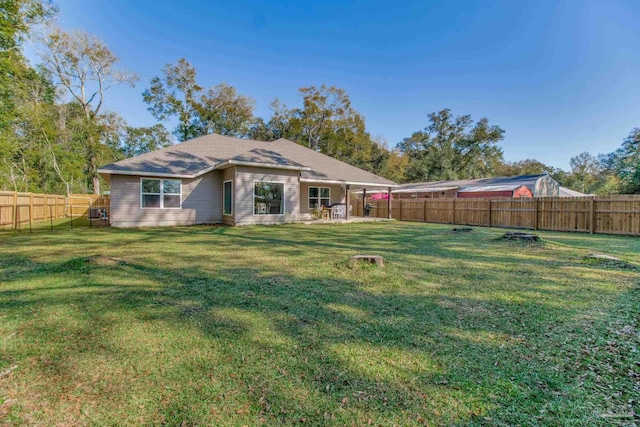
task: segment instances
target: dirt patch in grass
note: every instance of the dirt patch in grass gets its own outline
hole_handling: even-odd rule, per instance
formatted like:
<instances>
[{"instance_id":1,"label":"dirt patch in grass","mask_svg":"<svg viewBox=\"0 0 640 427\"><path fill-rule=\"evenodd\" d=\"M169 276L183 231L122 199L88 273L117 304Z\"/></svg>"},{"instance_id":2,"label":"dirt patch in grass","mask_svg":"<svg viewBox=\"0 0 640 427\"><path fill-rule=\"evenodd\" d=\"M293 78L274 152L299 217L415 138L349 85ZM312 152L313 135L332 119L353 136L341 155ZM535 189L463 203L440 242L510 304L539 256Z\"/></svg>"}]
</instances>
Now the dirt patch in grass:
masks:
<instances>
[{"instance_id":1,"label":"dirt patch in grass","mask_svg":"<svg viewBox=\"0 0 640 427\"><path fill-rule=\"evenodd\" d=\"M584 257L585 262L591 265L609 269L640 271L639 267L626 261L619 259L613 258L596 258L588 255Z\"/></svg>"},{"instance_id":2,"label":"dirt patch in grass","mask_svg":"<svg viewBox=\"0 0 640 427\"><path fill-rule=\"evenodd\" d=\"M122 259L114 257L110 257L101 255L94 255L86 258L86 263L97 266L113 266L125 264L125 263Z\"/></svg>"}]
</instances>

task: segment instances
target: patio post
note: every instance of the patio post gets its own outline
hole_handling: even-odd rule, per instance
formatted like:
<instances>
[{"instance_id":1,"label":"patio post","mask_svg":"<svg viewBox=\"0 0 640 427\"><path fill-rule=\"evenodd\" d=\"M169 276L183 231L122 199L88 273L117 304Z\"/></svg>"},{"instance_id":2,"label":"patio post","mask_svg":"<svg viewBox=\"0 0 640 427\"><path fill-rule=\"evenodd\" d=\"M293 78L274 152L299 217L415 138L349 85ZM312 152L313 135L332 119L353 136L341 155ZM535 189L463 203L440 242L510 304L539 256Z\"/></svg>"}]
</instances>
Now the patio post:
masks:
<instances>
[{"instance_id":1,"label":"patio post","mask_svg":"<svg viewBox=\"0 0 640 427\"><path fill-rule=\"evenodd\" d=\"M391 219L392 217L392 194L391 192L392 188L390 187L388 187L387 194L388 196L387 201L388 215L388 219Z\"/></svg>"},{"instance_id":2,"label":"patio post","mask_svg":"<svg viewBox=\"0 0 640 427\"><path fill-rule=\"evenodd\" d=\"M365 214L364 216L365 207L367 203L366 202L367 192L366 188L363 189L363 193L362 208L362 215L364 218Z\"/></svg>"},{"instance_id":3,"label":"patio post","mask_svg":"<svg viewBox=\"0 0 640 427\"><path fill-rule=\"evenodd\" d=\"M350 185L348 184L347 183L345 187L346 191L346 204L345 209L346 207L345 219L348 220L350 219L350 214L349 210L350 206Z\"/></svg>"}]
</instances>

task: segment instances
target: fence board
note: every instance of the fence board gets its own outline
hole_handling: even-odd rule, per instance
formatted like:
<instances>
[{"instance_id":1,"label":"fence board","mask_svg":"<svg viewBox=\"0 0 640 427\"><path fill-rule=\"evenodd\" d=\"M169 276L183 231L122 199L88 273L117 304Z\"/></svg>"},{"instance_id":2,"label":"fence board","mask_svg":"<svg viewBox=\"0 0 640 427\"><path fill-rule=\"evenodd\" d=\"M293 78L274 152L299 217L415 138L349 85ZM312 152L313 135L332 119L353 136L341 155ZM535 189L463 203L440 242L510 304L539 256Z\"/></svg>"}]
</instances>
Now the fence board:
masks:
<instances>
[{"instance_id":1,"label":"fence board","mask_svg":"<svg viewBox=\"0 0 640 427\"><path fill-rule=\"evenodd\" d=\"M614 195L612 196L567 198L555 197L533 198L435 199L394 199L392 206L392 217L400 220L509 228L536 229L552 231L565 231L587 233L612 234L640 236L640 195ZM366 200L375 207L371 214L375 217L387 218L387 200ZM362 216L362 200L358 200L353 209L353 216Z\"/></svg>"}]
</instances>

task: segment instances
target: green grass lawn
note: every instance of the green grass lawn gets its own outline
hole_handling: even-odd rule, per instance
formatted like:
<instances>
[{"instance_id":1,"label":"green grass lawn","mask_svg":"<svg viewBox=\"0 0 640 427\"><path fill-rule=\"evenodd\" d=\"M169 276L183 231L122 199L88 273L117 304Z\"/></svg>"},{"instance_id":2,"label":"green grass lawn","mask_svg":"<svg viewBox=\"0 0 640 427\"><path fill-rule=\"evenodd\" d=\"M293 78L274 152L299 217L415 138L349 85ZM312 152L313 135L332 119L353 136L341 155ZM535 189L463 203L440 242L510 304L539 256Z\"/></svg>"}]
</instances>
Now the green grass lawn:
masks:
<instances>
[{"instance_id":1,"label":"green grass lawn","mask_svg":"<svg viewBox=\"0 0 640 427\"><path fill-rule=\"evenodd\" d=\"M471 234L452 234L451 226L393 222L319 226L225 227L184 227L168 229L82 229L33 234L0 233L0 425L119 425L214 426L269 425L577 425L634 425L640 421L640 278L640 239L540 232L540 244L522 244L496 240L505 230L476 228ZM385 268L366 265L349 268L347 257L361 253L383 255ZM629 265L591 262L583 257L594 250L620 257Z\"/></svg>"}]
</instances>

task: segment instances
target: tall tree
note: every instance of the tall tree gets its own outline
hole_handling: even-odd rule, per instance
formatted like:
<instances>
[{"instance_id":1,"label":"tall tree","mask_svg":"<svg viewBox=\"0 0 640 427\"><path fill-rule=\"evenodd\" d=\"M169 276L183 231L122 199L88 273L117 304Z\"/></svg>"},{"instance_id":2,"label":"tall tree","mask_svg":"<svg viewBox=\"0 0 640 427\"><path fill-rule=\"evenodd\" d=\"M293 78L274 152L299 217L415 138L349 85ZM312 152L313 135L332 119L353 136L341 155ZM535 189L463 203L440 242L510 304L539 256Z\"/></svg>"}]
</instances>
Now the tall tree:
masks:
<instances>
[{"instance_id":1,"label":"tall tree","mask_svg":"<svg viewBox=\"0 0 640 427\"><path fill-rule=\"evenodd\" d=\"M600 172L598 159L594 156L587 152L583 152L571 158L570 161L571 170L567 180L570 187L585 193L592 193L595 189L595 185L598 179Z\"/></svg>"},{"instance_id":2,"label":"tall tree","mask_svg":"<svg viewBox=\"0 0 640 427\"><path fill-rule=\"evenodd\" d=\"M49 2L36 0L0 0L0 188L20 189L27 191L33 189L44 179L45 173L39 172L46 163L41 144L43 135L41 125L47 122L42 118L48 115L53 107L54 95L53 88L42 74L30 66L22 54L21 47L32 26L45 21L55 14L55 9Z\"/></svg>"},{"instance_id":3,"label":"tall tree","mask_svg":"<svg viewBox=\"0 0 640 427\"><path fill-rule=\"evenodd\" d=\"M303 105L301 109L294 111L294 121L298 126L302 137L296 142L303 143L313 150L321 150L332 133L341 128L342 123L357 114L352 110L350 100L345 90L333 86L329 87L323 84L319 89L314 86L300 88L299 92L303 98Z\"/></svg>"},{"instance_id":4,"label":"tall tree","mask_svg":"<svg viewBox=\"0 0 640 427\"><path fill-rule=\"evenodd\" d=\"M88 179L91 183L94 193L99 194L100 190L100 183L97 171L98 165L102 160L99 156L102 151L98 125L99 115L104 104L105 94L113 85L126 83L133 87L138 78L135 74L117 67L118 59L103 42L83 31L65 32L58 28L52 28L44 40L45 51L42 55L44 66L58 85L64 87L73 100L81 106L86 122L86 140L83 148L86 162L85 171Z\"/></svg>"},{"instance_id":5,"label":"tall tree","mask_svg":"<svg viewBox=\"0 0 640 427\"><path fill-rule=\"evenodd\" d=\"M159 120L164 121L174 117L178 119L178 124L173 133L180 142L213 132L240 137L245 136L249 131L249 126L253 121L254 101L250 98L238 94L235 88L223 83L209 89L203 93L203 87L198 84L196 78L197 74L195 68L183 57L175 64L167 64L162 71L162 76L157 76L152 79L150 87L143 92L143 101L149 105L148 110Z\"/></svg>"},{"instance_id":6,"label":"tall tree","mask_svg":"<svg viewBox=\"0 0 640 427\"><path fill-rule=\"evenodd\" d=\"M323 85L319 88L314 86L304 87L299 90L303 102L301 107L289 109L277 99L271 103L272 116L267 123L260 118L250 127L249 136L254 139L273 140L280 138L287 138L297 143L347 163L375 173L380 172L389 153L385 146L374 140L366 129L364 117L352 108L350 99L345 90L332 86Z\"/></svg>"},{"instance_id":7,"label":"tall tree","mask_svg":"<svg viewBox=\"0 0 640 427\"><path fill-rule=\"evenodd\" d=\"M165 127L160 123L150 127L138 127L140 128L125 126L121 142L121 149L125 158L133 157L173 145L173 141L171 135Z\"/></svg>"},{"instance_id":8,"label":"tall tree","mask_svg":"<svg viewBox=\"0 0 640 427\"><path fill-rule=\"evenodd\" d=\"M166 64L162 71L162 77L158 76L152 78L150 87L143 92L143 101L149 105L148 109L157 120L165 121L175 116L178 120L178 125L174 132L179 141L183 141L200 136L197 125L198 119L198 113L196 109L198 95L203 88L196 83L196 70L185 58L181 58L176 64Z\"/></svg>"},{"instance_id":9,"label":"tall tree","mask_svg":"<svg viewBox=\"0 0 640 427\"><path fill-rule=\"evenodd\" d=\"M238 94L235 88L224 83L222 83L210 89L200 97L200 102L194 106L199 118L200 131L204 134L212 133L239 137L246 136L249 130L249 127L254 118L253 113L255 105L254 99Z\"/></svg>"},{"instance_id":10,"label":"tall tree","mask_svg":"<svg viewBox=\"0 0 640 427\"><path fill-rule=\"evenodd\" d=\"M525 159L525 160L510 162L504 162L496 168L495 173L498 176L507 176L530 175L535 175L547 173L553 175L559 172L559 170L551 166L545 164L534 159Z\"/></svg>"},{"instance_id":11,"label":"tall tree","mask_svg":"<svg viewBox=\"0 0 640 427\"><path fill-rule=\"evenodd\" d=\"M271 102L270 107L272 114L269 120L266 122L261 118L257 118L250 126L248 132L248 136L253 139L265 141L271 141L283 138L294 140L299 136L299 132L294 128L291 121L295 114L295 110L290 110L277 98Z\"/></svg>"},{"instance_id":12,"label":"tall tree","mask_svg":"<svg viewBox=\"0 0 640 427\"><path fill-rule=\"evenodd\" d=\"M635 128L630 133L623 143L621 147L612 154L612 159L613 167L620 179L621 183L621 191L625 193L636 194L640 194L640 128Z\"/></svg>"},{"instance_id":13,"label":"tall tree","mask_svg":"<svg viewBox=\"0 0 640 427\"><path fill-rule=\"evenodd\" d=\"M469 115L453 117L449 109L445 109L437 113L433 113L429 115L430 124L422 131L415 132L412 136L403 140L398 146L402 152L409 157L409 165L407 171L407 179L411 182L473 178L492 176L494 166L502 161L502 151L496 144L503 139L504 130L497 126L491 126L486 118L482 118L478 122L474 122Z\"/></svg>"}]
</instances>

